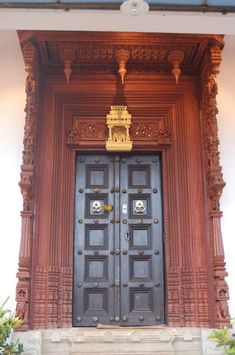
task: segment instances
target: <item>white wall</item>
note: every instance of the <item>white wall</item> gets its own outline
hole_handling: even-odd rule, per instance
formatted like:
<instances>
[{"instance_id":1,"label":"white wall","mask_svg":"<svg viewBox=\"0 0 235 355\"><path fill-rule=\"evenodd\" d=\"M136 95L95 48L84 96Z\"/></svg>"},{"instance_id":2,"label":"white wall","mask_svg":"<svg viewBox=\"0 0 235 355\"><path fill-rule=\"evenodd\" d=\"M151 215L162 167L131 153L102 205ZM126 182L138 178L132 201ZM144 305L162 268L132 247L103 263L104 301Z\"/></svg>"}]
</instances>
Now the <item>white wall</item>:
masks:
<instances>
[{"instance_id":1,"label":"white wall","mask_svg":"<svg viewBox=\"0 0 235 355\"><path fill-rule=\"evenodd\" d=\"M223 53L223 61L221 67L221 72L218 78L219 93L217 103L218 101L219 113L218 117L221 160L221 164L223 168L224 179L226 183L221 200L221 210L224 211L222 222L222 229L227 269L229 273L227 280L229 284L230 294L230 311L232 316L235 317L235 229L233 223L235 219L235 74L235 36L226 36L225 47Z\"/></svg>"},{"instance_id":2,"label":"white wall","mask_svg":"<svg viewBox=\"0 0 235 355\"><path fill-rule=\"evenodd\" d=\"M20 174L21 155L23 138L24 110L25 101L24 86L25 77L23 60L19 46L17 35L15 31L0 31L0 131L0 229L0 304L9 296L11 297L8 305L14 310L14 304L16 280L15 276L17 268L20 234L20 214L19 212L22 208L22 200L18 183L20 179Z\"/></svg>"},{"instance_id":3,"label":"white wall","mask_svg":"<svg viewBox=\"0 0 235 355\"><path fill-rule=\"evenodd\" d=\"M8 29L8 31L0 31L0 142L0 165L1 169L0 178L0 303L8 296L12 296L8 305L14 310L15 285L20 234L20 211L22 207L22 200L18 183L20 179L20 169L23 134L25 98L24 91L24 66L16 32ZM221 143L221 162L223 166L224 176L227 184L223 194L221 207L224 212L222 225L228 271L230 275L228 279L231 297L230 306L231 315L235 317L235 271L233 214L235 210L235 166L234 162L235 150L235 68L235 36L227 36L224 53L224 57L219 78L219 92L218 101L220 112L218 116L219 122L219 132Z\"/></svg>"}]
</instances>

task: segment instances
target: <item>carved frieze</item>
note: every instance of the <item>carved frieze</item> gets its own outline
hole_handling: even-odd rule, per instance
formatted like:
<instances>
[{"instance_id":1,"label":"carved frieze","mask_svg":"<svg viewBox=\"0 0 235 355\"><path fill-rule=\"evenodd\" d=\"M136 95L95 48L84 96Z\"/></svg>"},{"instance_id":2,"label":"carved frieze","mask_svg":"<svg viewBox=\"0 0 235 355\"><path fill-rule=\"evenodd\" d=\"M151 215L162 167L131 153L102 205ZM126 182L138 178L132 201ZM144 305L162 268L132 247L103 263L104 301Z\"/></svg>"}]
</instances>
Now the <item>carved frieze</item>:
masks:
<instances>
[{"instance_id":1,"label":"carved frieze","mask_svg":"<svg viewBox=\"0 0 235 355\"><path fill-rule=\"evenodd\" d=\"M133 121L132 126L130 130L130 134L133 140L146 140L146 139L155 141L159 143L164 144L171 143L171 135L168 129L166 129L160 126L159 123L153 120L143 120L139 121Z\"/></svg>"},{"instance_id":2,"label":"carved frieze","mask_svg":"<svg viewBox=\"0 0 235 355\"><path fill-rule=\"evenodd\" d=\"M133 119L132 125L130 129L130 136L133 141L139 141L150 140L155 142L158 144L171 144L171 135L169 130L161 126L157 120L148 120L150 119L139 120ZM68 129L66 137L66 144L77 144L81 141L86 140L103 141L107 140L108 132L105 122L95 121L88 123L84 120L76 120L76 126Z\"/></svg>"},{"instance_id":3,"label":"carved frieze","mask_svg":"<svg viewBox=\"0 0 235 355\"><path fill-rule=\"evenodd\" d=\"M97 122L87 123L87 121L79 120L79 122L78 127L73 127L68 129L66 139L67 144L75 144L81 141L82 140L104 140L106 137L107 133L107 128L105 122L95 121Z\"/></svg>"},{"instance_id":4,"label":"carved frieze","mask_svg":"<svg viewBox=\"0 0 235 355\"><path fill-rule=\"evenodd\" d=\"M196 75L208 41L206 36L180 35L141 33L118 33L118 37L115 33L107 32L103 32L102 37L96 32L73 32L61 33L59 31L51 33L39 32L36 34L39 45L40 57L42 61L45 73L49 75L63 73L64 64L64 60L60 55L61 48L63 48L67 45L74 50L73 63L73 73L80 72L88 73L95 72L103 73L105 72L110 73L117 72L116 57L116 53L121 49L128 51L130 55L127 70L131 73L133 68L148 72L150 67L156 73L163 71L171 76L171 66L168 61L169 52L174 52L180 49L184 56L184 62L181 68L182 72L187 75ZM20 34L23 40L25 35L24 30ZM216 41L220 42L222 40L217 36Z\"/></svg>"}]
</instances>

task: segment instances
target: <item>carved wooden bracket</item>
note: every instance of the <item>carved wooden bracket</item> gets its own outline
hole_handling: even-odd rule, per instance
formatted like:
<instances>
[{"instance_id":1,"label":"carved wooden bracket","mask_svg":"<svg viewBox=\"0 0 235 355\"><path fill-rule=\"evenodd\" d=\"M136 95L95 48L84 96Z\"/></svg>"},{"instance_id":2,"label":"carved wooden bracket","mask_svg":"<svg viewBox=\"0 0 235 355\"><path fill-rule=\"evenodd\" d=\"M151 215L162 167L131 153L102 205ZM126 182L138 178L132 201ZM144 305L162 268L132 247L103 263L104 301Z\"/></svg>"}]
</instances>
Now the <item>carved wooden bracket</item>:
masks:
<instances>
[{"instance_id":1,"label":"carved wooden bracket","mask_svg":"<svg viewBox=\"0 0 235 355\"><path fill-rule=\"evenodd\" d=\"M122 49L115 51L115 57L119 65L119 68L118 72L121 78L122 84L124 84L124 79L127 72L126 68L126 64L130 57L130 53L129 50Z\"/></svg>"},{"instance_id":2,"label":"carved wooden bracket","mask_svg":"<svg viewBox=\"0 0 235 355\"><path fill-rule=\"evenodd\" d=\"M171 72L175 78L176 82L177 85L178 83L179 77L181 73L180 65L183 61L184 57L184 52L180 50L173 50L171 51L170 51L168 56L167 59L170 64L171 64L173 68Z\"/></svg>"},{"instance_id":3,"label":"carved wooden bracket","mask_svg":"<svg viewBox=\"0 0 235 355\"><path fill-rule=\"evenodd\" d=\"M59 53L61 61L64 63L64 72L66 79L68 85L69 83L72 72L72 63L74 62L76 55L76 50L71 45L69 46L61 46L59 50Z\"/></svg>"}]
</instances>

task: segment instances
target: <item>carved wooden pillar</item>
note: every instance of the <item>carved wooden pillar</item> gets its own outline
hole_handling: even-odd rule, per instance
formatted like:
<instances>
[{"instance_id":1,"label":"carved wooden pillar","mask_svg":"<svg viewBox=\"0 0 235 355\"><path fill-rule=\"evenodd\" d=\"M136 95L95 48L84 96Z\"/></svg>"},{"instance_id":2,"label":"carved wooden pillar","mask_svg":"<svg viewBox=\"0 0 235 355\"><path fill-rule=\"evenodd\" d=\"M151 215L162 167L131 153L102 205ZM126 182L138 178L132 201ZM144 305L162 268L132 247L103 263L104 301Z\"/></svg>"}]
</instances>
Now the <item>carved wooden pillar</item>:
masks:
<instances>
[{"instance_id":1,"label":"carved wooden pillar","mask_svg":"<svg viewBox=\"0 0 235 355\"><path fill-rule=\"evenodd\" d=\"M222 214L220 210L220 199L225 182L223 180L222 170L220 163L218 145L219 145L217 119L216 115L218 112L216 98L218 90L216 80L216 76L219 72L219 66L222 59L221 52L221 48L216 45L209 48L202 75L202 111L203 125L204 143L207 185L208 209L210 244L213 250L214 284L214 293L215 297L214 310L214 326L228 325L230 319L227 302L228 298L228 287L225 278L227 274L225 266L223 244L221 232L221 226L220 221Z\"/></svg>"},{"instance_id":2,"label":"carved wooden pillar","mask_svg":"<svg viewBox=\"0 0 235 355\"><path fill-rule=\"evenodd\" d=\"M33 228L34 206L35 169L36 134L36 130L38 111L38 75L37 52L35 45L29 42L27 42L23 47L23 51L25 63L25 69L27 74L26 83L26 94L27 94L25 110L26 115L25 119L24 136L23 145L24 143L23 154L23 162L21 166L21 179L19 184L23 198L23 211L21 212L22 224L19 258L19 267L17 275L18 281L16 291L16 298L17 304L16 309L16 313L23 321L23 325L20 329L27 329L30 327L29 322L29 311L31 272L31 255Z\"/></svg>"}]
</instances>

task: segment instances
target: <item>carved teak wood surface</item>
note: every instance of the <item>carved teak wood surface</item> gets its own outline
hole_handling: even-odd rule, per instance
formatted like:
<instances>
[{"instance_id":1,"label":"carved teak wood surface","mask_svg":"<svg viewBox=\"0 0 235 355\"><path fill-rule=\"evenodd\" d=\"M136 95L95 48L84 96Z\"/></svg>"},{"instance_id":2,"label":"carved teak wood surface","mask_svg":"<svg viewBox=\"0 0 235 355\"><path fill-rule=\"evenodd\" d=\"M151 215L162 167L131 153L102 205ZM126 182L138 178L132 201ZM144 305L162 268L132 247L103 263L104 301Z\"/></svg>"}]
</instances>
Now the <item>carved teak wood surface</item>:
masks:
<instances>
[{"instance_id":1,"label":"carved teak wood surface","mask_svg":"<svg viewBox=\"0 0 235 355\"><path fill-rule=\"evenodd\" d=\"M165 318L168 326L187 326L210 327L229 325L228 298L228 288L225 280L226 274L220 223L221 214L219 202L224 184L219 158L216 97L217 93L216 77L222 57L223 36L120 33L53 32L21 31L19 35L27 72L24 142L20 187L23 196L22 231L19 259L18 281L16 291L17 313L24 321L22 329L61 327L70 327L72 323L73 238L74 220L75 164L77 151L104 152L107 135L105 118L112 104L126 105L134 120L130 131L134 152L160 152L162 157L163 202L164 214L165 294ZM126 67L125 84L121 84L115 52L125 48L130 54ZM180 49L183 53L178 86L171 73L173 64L169 60L169 55Z\"/></svg>"}]
</instances>

